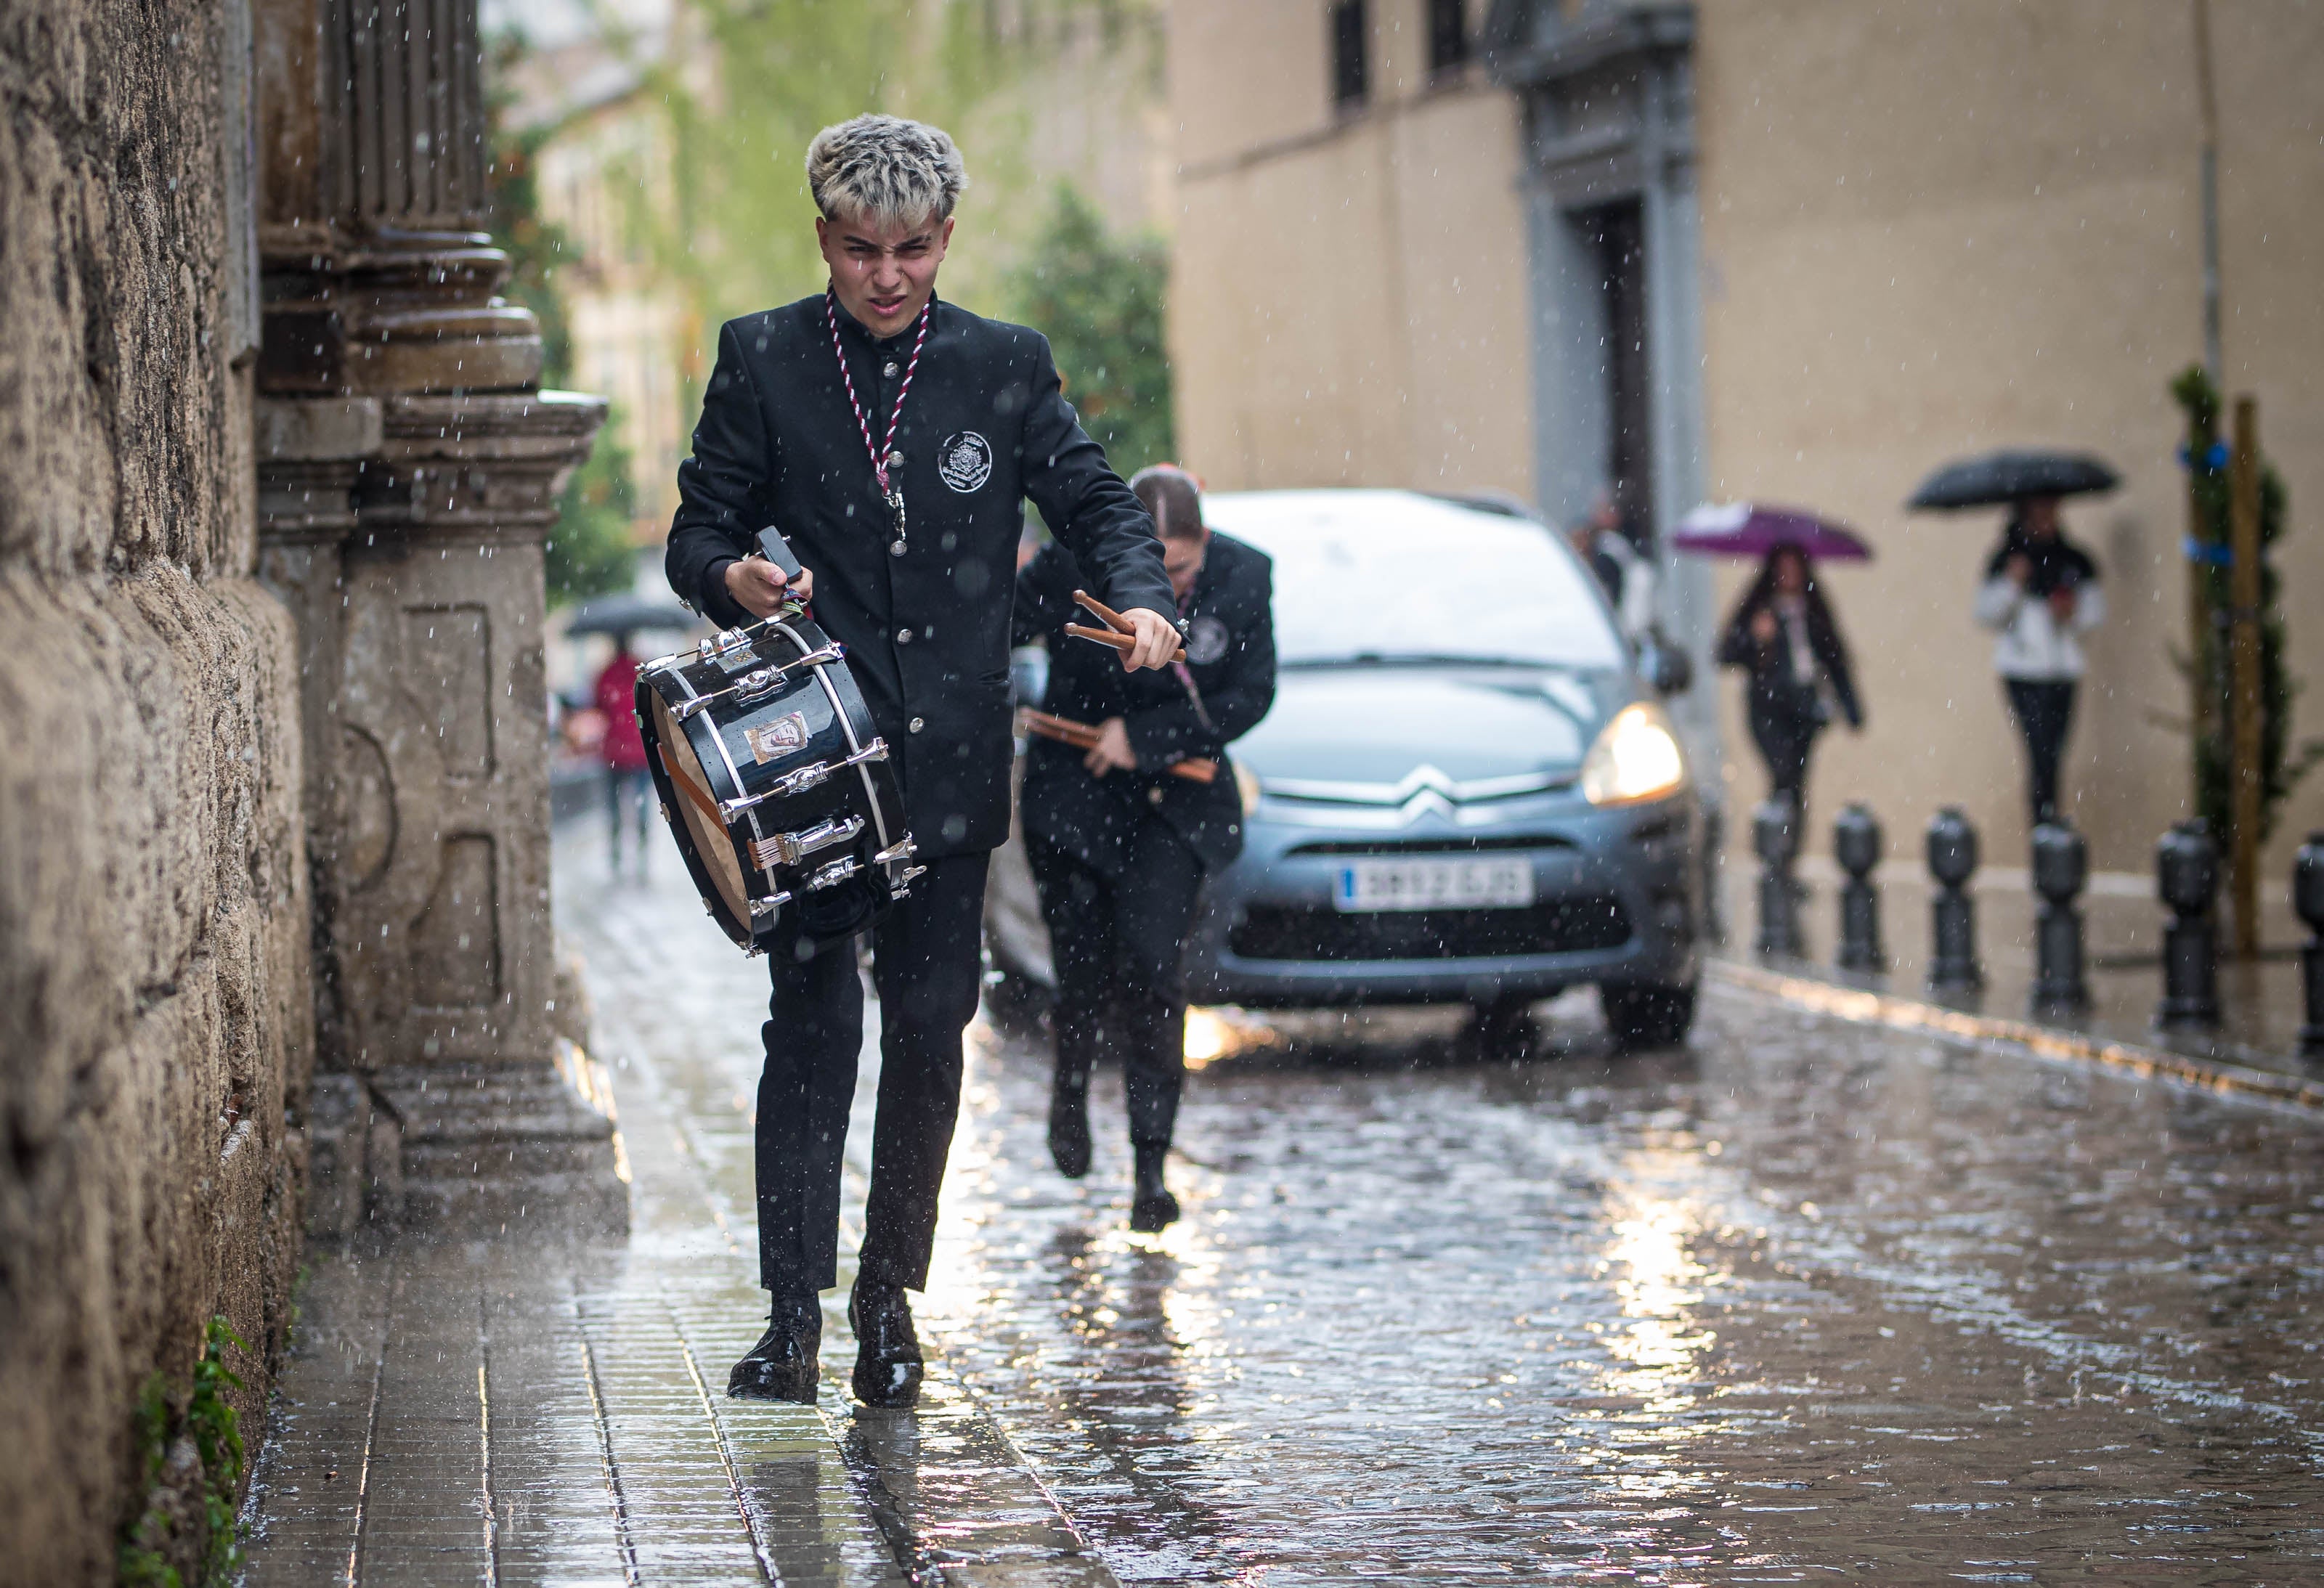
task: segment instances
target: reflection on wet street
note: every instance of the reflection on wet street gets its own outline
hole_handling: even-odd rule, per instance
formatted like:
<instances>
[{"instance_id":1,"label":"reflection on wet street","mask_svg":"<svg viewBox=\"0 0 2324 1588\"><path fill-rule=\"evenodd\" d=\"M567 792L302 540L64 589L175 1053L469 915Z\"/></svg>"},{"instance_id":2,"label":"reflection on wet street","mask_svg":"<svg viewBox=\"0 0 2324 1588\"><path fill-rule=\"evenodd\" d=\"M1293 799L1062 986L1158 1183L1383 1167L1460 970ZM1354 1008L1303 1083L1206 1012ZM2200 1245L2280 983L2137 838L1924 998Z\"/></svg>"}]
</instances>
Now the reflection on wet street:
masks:
<instances>
[{"instance_id":1,"label":"reflection on wet street","mask_svg":"<svg viewBox=\"0 0 2324 1588\"><path fill-rule=\"evenodd\" d=\"M1096 1168L1078 1185L1055 1174L1044 1148L1047 1048L1036 1026L979 1019L923 1330L940 1353L918 1415L861 1412L845 1402L844 1291L828 1295L820 1412L727 1402L715 1387L764 1317L751 1271L751 1116L764 975L711 929L673 866L650 885L608 882L592 844L560 853L558 915L586 970L635 1182L628 1245L565 1253L516 1239L319 1261L258 1490L251 1581L759 1582L1049 1583L1630 1581L2310 1582L2324 1574L2324 1123L2310 1115L1804 1014L1752 993L1717 991L1688 1051L1615 1056L1585 994L1544 1006L1514 1051L1481 1051L1455 1013L1200 1017L1174 1180L1188 1216L1157 1239L1127 1232L1130 1167L1118 1074L1098 1078ZM848 1249L861 1225L873 1049L848 1146Z\"/></svg>"},{"instance_id":2,"label":"reflection on wet street","mask_svg":"<svg viewBox=\"0 0 2324 1588\"><path fill-rule=\"evenodd\" d=\"M1609 1054L1585 998L1554 1005L1539 1051L1517 1062L1468 1057L1443 1016L1281 1023L1304 1035L1212 1062L1191 1084L1179 1173L1190 1218L1157 1241L1129 1235L1118 1090L1098 1104L1103 1149L1085 1191L1046 1166L1038 1042L989 1034L976 1052L929 1314L968 1381L987 1399L1119 1576L1126 1580L1789 1580L1842 1572L1896 1580L2303 1581L2324 1570L2318 1298L2324 1290L2324 1133L2312 1119L1814 1018L1731 994L1714 998L1690 1051L1630 1060Z\"/></svg>"}]
</instances>

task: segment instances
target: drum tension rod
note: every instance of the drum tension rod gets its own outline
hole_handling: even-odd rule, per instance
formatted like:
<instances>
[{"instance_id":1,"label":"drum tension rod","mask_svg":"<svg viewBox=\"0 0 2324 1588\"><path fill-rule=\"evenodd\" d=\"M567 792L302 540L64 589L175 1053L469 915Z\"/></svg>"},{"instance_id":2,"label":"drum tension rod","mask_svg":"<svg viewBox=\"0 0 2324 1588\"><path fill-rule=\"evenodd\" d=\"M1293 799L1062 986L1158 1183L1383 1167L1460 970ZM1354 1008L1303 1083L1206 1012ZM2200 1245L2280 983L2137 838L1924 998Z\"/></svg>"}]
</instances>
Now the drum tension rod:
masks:
<instances>
[{"instance_id":1,"label":"drum tension rod","mask_svg":"<svg viewBox=\"0 0 2324 1588\"><path fill-rule=\"evenodd\" d=\"M829 888L854 876L862 869L861 862L853 856L833 861L819 869L807 878L803 886L805 891L817 891Z\"/></svg>"},{"instance_id":2,"label":"drum tension rod","mask_svg":"<svg viewBox=\"0 0 2324 1588\"><path fill-rule=\"evenodd\" d=\"M804 857L854 839L862 830L864 823L861 817L851 816L844 819L833 819L799 831L778 833L750 844L754 862L761 870L778 865L797 866Z\"/></svg>"},{"instance_id":3,"label":"drum tension rod","mask_svg":"<svg viewBox=\"0 0 2324 1588\"><path fill-rule=\"evenodd\" d=\"M780 687L795 669L839 662L844 657L844 647L835 642L813 651L806 652L791 663L760 668L742 675L722 688L685 701L671 708L673 718L682 722L730 695L740 702Z\"/></svg>"},{"instance_id":4,"label":"drum tension rod","mask_svg":"<svg viewBox=\"0 0 2324 1588\"><path fill-rule=\"evenodd\" d=\"M813 789L836 773L866 763L885 761L889 753L883 739L875 739L857 752L835 763L817 762L782 776L758 794L719 802L720 820L730 823L737 816L770 800L784 798Z\"/></svg>"}]
</instances>

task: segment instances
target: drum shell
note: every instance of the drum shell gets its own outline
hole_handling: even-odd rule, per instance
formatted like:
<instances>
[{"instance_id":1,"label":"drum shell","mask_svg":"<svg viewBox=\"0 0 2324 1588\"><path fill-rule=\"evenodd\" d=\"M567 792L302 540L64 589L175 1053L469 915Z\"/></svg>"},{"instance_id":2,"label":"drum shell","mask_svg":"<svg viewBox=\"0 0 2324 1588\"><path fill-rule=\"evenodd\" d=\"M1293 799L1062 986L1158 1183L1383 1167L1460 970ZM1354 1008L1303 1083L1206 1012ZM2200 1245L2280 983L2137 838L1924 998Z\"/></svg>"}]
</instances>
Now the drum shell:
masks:
<instances>
[{"instance_id":1,"label":"drum shell","mask_svg":"<svg viewBox=\"0 0 2324 1588\"><path fill-rule=\"evenodd\" d=\"M882 760L841 768L810 790L769 797L708 831L714 817L673 778L671 763L687 757L666 754L665 734L682 735L701 776L696 790L713 804L768 794L788 775L817 763L835 767L877 739L869 712L843 663L799 665L800 657L828 647L828 638L810 620L779 616L742 631L742 645L712 645L649 664L640 674L635 702L663 812L690 873L719 925L738 944L756 950L767 947L793 903L753 918L746 901L799 890L805 878L835 861L854 857L881 907L899 895L903 861L879 866L872 857L908 838L892 771ZM863 829L853 838L769 871L754 864L752 843L851 817L861 817ZM760 668L788 668L781 682L745 700L718 693ZM675 709L691 699L719 697L678 721Z\"/></svg>"}]
</instances>

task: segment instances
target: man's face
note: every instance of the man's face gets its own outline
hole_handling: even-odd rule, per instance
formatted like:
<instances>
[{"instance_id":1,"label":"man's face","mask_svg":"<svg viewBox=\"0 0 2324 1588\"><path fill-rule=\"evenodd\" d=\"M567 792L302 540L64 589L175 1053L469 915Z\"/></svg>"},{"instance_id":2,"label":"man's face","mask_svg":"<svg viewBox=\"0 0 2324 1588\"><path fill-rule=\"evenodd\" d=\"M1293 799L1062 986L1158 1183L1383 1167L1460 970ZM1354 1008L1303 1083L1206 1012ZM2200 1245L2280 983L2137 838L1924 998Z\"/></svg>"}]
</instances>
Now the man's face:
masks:
<instances>
[{"instance_id":1,"label":"man's face","mask_svg":"<svg viewBox=\"0 0 2324 1588\"><path fill-rule=\"evenodd\" d=\"M875 335L882 338L898 334L918 315L930 298L953 232L953 219L883 224L866 218L817 218L816 225L820 250L828 266L837 301Z\"/></svg>"},{"instance_id":2,"label":"man's face","mask_svg":"<svg viewBox=\"0 0 2324 1588\"><path fill-rule=\"evenodd\" d=\"M1161 542L1166 570L1176 599L1183 601L1189 598L1202 570L1207 547L1208 530L1198 537L1165 537Z\"/></svg>"}]
</instances>

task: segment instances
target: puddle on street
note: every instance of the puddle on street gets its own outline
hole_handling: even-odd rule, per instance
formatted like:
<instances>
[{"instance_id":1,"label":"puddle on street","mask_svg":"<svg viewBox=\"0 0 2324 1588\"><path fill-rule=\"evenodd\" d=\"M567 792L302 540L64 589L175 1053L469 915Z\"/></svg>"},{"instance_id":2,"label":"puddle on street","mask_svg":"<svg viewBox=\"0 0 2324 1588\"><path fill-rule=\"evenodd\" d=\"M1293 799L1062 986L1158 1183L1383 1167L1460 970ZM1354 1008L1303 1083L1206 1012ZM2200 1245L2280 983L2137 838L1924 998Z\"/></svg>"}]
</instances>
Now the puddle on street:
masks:
<instances>
[{"instance_id":1,"label":"puddle on street","mask_svg":"<svg viewBox=\"0 0 2324 1588\"><path fill-rule=\"evenodd\" d=\"M1046 1039L980 1021L925 1321L1123 1581L1784 1581L1837 1574L1997 1581L2301 1581L2324 1560L2317 1299L2324 1288L2324 1128L2300 1115L1807 1016L1746 995L1715 996L1689 1051L1615 1056L1584 995L1546 1007L1528 1056L1481 1052L1455 1013L1200 1016L1174 1179L1189 1216L1157 1239L1126 1232L1129 1161L1117 1077L1093 1093L1097 1165L1079 1186L1055 1174L1045 1151Z\"/></svg>"}]
</instances>

